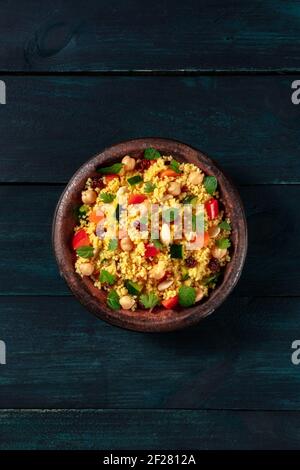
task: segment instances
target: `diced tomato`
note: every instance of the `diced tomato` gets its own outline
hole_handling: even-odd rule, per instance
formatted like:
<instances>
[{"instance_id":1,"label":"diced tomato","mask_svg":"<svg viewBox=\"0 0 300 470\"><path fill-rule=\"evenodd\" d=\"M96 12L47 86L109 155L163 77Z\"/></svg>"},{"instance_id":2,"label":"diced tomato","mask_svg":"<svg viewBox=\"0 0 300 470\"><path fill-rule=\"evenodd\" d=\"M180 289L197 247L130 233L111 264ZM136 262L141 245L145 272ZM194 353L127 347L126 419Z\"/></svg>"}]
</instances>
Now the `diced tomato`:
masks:
<instances>
[{"instance_id":1,"label":"diced tomato","mask_svg":"<svg viewBox=\"0 0 300 470\"><path fill-rule=\"evenodd\" d=\"M180 174L171 169L167 169L160 172L160 177L162 177L162 178L166 176L167 177L178 177L179 175Z\"/></svg>"},{"instance_id":2,"label":"diced tomato","mask_svg":"<svg viewBox=\"0 0 300 470\"><path fill-rule=\"evenodd\" d=\"M89 216L89 221L93 223L97 224L104 219L105 215L104 214L101 210L95 210L97 211L92 211Z\"/></svg>"},{"instance_id":3,"label":"diced tomato","mask_svg":"<svg viewBox=\"0 0 300 470\"><path fill-rule=\"evenodd\" d=\"M128 204L139 204L143 202L147 199L147 196L142 194L131 194L128 198Z\"/></svg>"},{"instance_id":4,"label":"diced tomato","mask_svg":"<svg viewBox=\"0 0 300 470\"><path fill-rule=\"evenodd\" d=\"M152 245L149 244L145 246L145 258L153 257L157 255L160 251L159 249Z\"/></svg>"},{"instance_id":5,"label":"diced tomato","mask_svg":"<svg viewBox=\"0 0 300 470\"><path fill-rule=\"evenodd\" d=\"M86 246L90 245L90 241L88 236L84 229L81 229L77 232L76 232L73 238L72 243L73 249L76 250L80 247L82 246Z\"/></svg>"},{"instance_id":6,"label":"diced tomato","mask_svg":"<svg viewBox=\"0 0 300 470\"><path fill-rule=\"evenodd\" d=\"M120 177L116 174L108 174L104 176L104 181L106 185L111 181L116 178L118 178Z\"/></svg>"},{"instance_id":7,"label":"diced tomato","mask_svg":"<svg viewBox=\"0 0 300 470\"><path fill-rule=\"evenodd\" d=\"M218 216L219 212L218 202L216 199L212 198L207 202L205 204L205 208L209 219L212 220L216 218Z\"/></svg>"},{"instance_id":8,"label":"diced tomato","mask_svg":"<svg viewBox=\"0 0 300 470\"><path fill-rule=\"evenodd\" d=\"M176 296L170 298L162 301L162 305L167 309L171 309L175 307L178 303L179 298L177 294Z\"/></svg>"}]
</instances>

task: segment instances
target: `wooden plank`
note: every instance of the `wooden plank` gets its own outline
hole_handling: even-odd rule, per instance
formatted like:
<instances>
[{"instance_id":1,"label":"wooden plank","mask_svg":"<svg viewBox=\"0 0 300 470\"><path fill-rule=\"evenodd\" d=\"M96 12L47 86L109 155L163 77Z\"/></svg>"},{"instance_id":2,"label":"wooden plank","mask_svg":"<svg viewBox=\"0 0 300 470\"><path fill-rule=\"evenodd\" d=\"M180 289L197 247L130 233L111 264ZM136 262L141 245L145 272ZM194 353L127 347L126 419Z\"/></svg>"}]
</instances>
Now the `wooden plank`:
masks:
<instances>
[{"instance_id":1,"label":"wooden plank","mask_svg":"<svg viewBox=\"0 0 300 470\"><path fill-rule=\"evenodd\" d=\"M3 429L0 446L1 450L50 449L92 449L96 450L117 449L195 449L204 450L223 449L227 450L242 449L298 449L300 442L300 413L212 411L193 411L189 410L175 411L133 410L129 411L109 410L7 410L0 413L0 425Z\"/></svg>"},{"instance_id":2,"label":"wooden plank","mask_svg":"<svg viewBox=\"0 0 300 470\"><path fill-rule=\"evenodd\" d=\"M1 366L0 387L0 403L2 408L149 408L182 409L300 410L300 377L298 367L291 363L292 342L300 337L299 298L239 298L231 296L218 311L197 326L180 332L167 334L144 334L126 331L111 326L90 315L74 298L62 297L0 297L1 340L6 342L7 364Z\"/></svg>"},{"instance_id":3,"label":"wooden plank","mask_svg":"<svg viewBox=\"0 0 300 470\"><path fill-rule=\"evenodd\" d=\"M300 163L298 152L300 145L299 108L291 103L291 86L294 76L226 77L17 77L0 77L6 79L7 91L7 104L0 107L0 132L1 136L0 155L0 182L66 182L83 162L108 145L134 137L153 136L157 135L184 141L212 156L238 184L285 183L300 183Z\"/></svg>"},{"instance_id":4,"label":"wooden plank","mask_svg":"<svg viewBox=\"0 0 300 470\"><path fill-rule=\"evenodd\" d=\"M0 240L0 295L36 294L43 295L69 295L69 291L65 284L59 277L51 245L51 230L52 218L56 204L62 191L62 187L50 186L9 186L1 185L0 190L0 199L5 202L1 205ZM300 193L300 185L274 185L270 186L252 186L240 188L246 209L249 229L249 251L242 277L235 291L235 295L256 296L283 296L300 294L300 274L299 270L300 242L298 232L300 213L295 209Z\"/></svg>"},{"instance_id":5,"label":"wooden plank","mask_svg":"<svg viewBox=\"0 0 300 470\"><path fill-rule=\"evenodd\" d=\"M0 26L0 70L69 71L145 70L233 70L290 69L299 70L300 64L298 55L300 31L299 19L299 2L292 0L273 0L245 2L223 2L219 0L212 2L189 0L174 3L170 0L159 3L142 4L137 0L106 1L102 0L89 0L85 2L56 0L43 5L36 0L29 0L23 6L18 2L4 2L1 13ZM16 7L19 14L15 15Z\"/></svg>"}]
</instances>

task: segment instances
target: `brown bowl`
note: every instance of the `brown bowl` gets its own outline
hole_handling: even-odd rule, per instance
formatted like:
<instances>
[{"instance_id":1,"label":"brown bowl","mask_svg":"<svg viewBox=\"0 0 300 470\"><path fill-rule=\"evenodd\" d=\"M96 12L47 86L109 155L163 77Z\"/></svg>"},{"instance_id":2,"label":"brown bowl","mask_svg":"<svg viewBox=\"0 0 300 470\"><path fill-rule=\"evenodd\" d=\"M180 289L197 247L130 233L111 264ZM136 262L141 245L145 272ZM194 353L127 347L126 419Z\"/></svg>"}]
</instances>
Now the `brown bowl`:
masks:
<instances>
[{"instance_id":1,"label":"brown bowl","mask_svg":"<svg viewBox=\"0 0 300 470\"><path fill-rule=\"evenodd\" d=\"M81 303L99 318L117 326L133 330L148 332L159 332L177 330L194 324L212 313L225 300L236 284L240 276L244 263L247 250L247 229L245 216L242 203L237 191L228 179L212 160L197 150L185 144L173 140L158 138L142 138L124 142L114 145L87 161L74 175L65 189L58 203L54 217L53 226L53 245L60 272L71 290ZM199 167L208 175L216 176L221 199L226 209L226 216L230 217L232 225L232 258L226 267L222 281L206 300L189 308L169 310L163 308L157 308L151 313L141 309L134 312L122 310L114 311L106 307L106 295L95 287L89 278L82 278L76 274L74 267L74 254L70 244L76 222L74 215L74 208L80 204L80 196L87 178L97 175L95 169L100 165L109 165L120 160L123 156L128 154L134 157L141 157L144 150L149 147L154 147L165 155L172 155L179 161L192 163Z\"/></svg>"}]
</instances>

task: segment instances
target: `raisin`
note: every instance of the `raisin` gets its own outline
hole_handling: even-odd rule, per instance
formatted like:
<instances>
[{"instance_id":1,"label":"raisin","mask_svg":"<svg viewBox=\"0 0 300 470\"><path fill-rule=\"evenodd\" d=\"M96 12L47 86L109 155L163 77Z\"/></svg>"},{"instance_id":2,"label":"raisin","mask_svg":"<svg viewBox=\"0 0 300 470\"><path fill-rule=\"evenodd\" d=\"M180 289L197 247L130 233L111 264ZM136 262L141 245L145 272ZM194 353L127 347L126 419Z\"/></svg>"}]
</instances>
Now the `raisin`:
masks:
<instances>
[{"instance_id":1,"label":"raisin","mask_svg":"<svg viewBox=\"0 0 300 470\"><path fill-rule=\"evenodd\" d=\"M191 256L190 255L187 259L186 257L185 263L187 267L192 268L196 266L197 265L197 261Z\"/></svg>"},{"instance_id":2,"label":"raisin","mask_svg":"<svg viewBox=\"0 0 300 470\"><path fill-rule=\"evenodd\" d=\"M140 230L141 226L140 221L134 221L133 226L138 230Z\"/></svg>"},{"instance_id":3,"label":"raisin","mask_svg":"<svg viewBox=\"0 0 300 470\"><path fill-rule=\"evenodd\" d=\"M103 189L105 185L104 186L103 179L101 176L95 176L93 177L92 178L91 186L93 189L100 188L98 189Z\"/></svg>"},{"instance_id":4,"label":"raisin","mask_svg":"<svg viewBox=\"0 0 300 470\"><path fill-rule=\"evenodd\" d=\"M212 257L209 262L208 264L208 268L213 272L218 272L220 269L220 264L218 260L216 258Z\"/></svg>"}]
</instances>

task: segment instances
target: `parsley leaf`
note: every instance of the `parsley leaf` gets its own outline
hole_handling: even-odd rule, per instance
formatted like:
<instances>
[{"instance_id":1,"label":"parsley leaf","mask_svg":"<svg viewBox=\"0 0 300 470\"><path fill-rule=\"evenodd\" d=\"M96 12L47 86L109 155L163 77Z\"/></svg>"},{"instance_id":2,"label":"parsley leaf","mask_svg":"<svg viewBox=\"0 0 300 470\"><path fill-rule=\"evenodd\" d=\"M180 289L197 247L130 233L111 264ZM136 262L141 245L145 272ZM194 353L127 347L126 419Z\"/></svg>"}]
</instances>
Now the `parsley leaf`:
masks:
<instances>
[{"instance_id":1,"label":"parsley leaf","mask_svg":"<svg viewBox=\"0 0 300 470\"><path fill-rule=\"evenodd\" d=\"M116 239L111 239L109 242L108 249L109 251L113 251L117 249L118 245L118 240Z\"/></svg>"},{"instance_id":2,"label":"parsley leaf","mask_svg":"<svg viewBox=\"0 0 300 470\"><path fill-rule=\"evenodd\" d=\"M151 309L155 307L158 303L159 302L159 298L152 292L148 293L150 294L144 294L140 296L140 301L146 309Z\"/></svg>"},{"instance_id":3,"label":"parsley leaf","mask_svg":"<svg viewBox=\"0 0 300 470\"><path fill-rule=\"evenodd\" d=\"M179 289L179 304L184 307L188 307L192 306L195 302L196 296L196 292L194 288L192 287L185 286L181 286Z\"/></svg>"},{"instance_id":4,"label":"parsley leaf","mask_svg":"<svg viewBox=\"0 0 300 470\"><path fill-rule=\"evenodd\" d=\"M145 149L144 154L145 159L151 160L155 160L161 157L161 156L160 152L155 149L150 147L150 148Z\"/></svg>"},{"instance_id":5,"label":"parsley leaf","mask_svg":"<svg viewBox=\"0 0 300 470\"><path fill-rule=\"evenodd\" d=\"M115 199L115 195L113 194L107 193L103 193L100 195L100 199L105 203L110 203Z\"/></svg>"},{"instance_id":6,"label":"parsley leaf","mask_svg":"<svg viewBox=\"0 0 300 470\"><path fill-rule=\"evenodd\" d=\"M83 258L87 258L87 259L92 257L94 253L94 251L93 247L89 246L81 246L83 247L79 247L76 251L77 255Z\"/></svg>"},{"instance_id":7,"label":"parsley leaf","mask_svg":"<svg viewBox=\"0 0 300 470\"><path fill-rule=\"evenodd\" d=\"M100 168L102 167L97 168L96 172L103 174L118 174L121 170L123 168L123 164L121 163L116 163L108 167Z\"/></svg>"},{"instance_id":8,"label":"parsley leaf","mask_svg":"<svg viewBox=\"0 0 300 470\"><path fill-rule=\"evenodd\" d=\"M229 239L227 238L222 238L217 240L216 239L216 244L218 248L222 249L226 249L230 247L231 245L231 243Z\"/></svg>"},{"instance_id":9,"label":"parsley leaf","mask_svg":"<svg viewBox=\"0 0 300 470\"><path fill-rule=\"evenodd\" d=\"M114 284L116 280L116 276L110 273L106 270L103 269L100 274L99 279L100 282L102 283L106 283L110 285L112 285Z\"/></svg>"},{"instance_id":10,"label":"parsley leaf","mask_svg":"<svg viewBox=\"0 0 300 470\"><path fill-rule=\"evenodd\" d=\"M153 192L156 187L157 186L149 181L148 180L145 184L144 189L144 191L145 193L149 193Z\"/></svg>"},{"instance_id":11,"label":"parsley leaf","mask_svg":"<svg viewBox=\"0 0 300 470\"><path fill-rule=\"evenodd\" d=\"M172 159L169 166L170 166L170 168L174 171L179 174L183 172L179 169L180 163L177 161L173 159Z\"/></svg>"},{"instance_id":12,"label":"parsley leaf","mask_svg":"<svg viewBox=\"0 0 300 470\"><path fill-rule=\"evenodd\" d=\"M111 290L108 295L107 298L107 304L111 309L116 310L120 309L121 307L119 301L119 296L115 290Z\"/></svg>"},{"instance_id":13,"label":"parsley leaf","mask_svg":"<svg viewBox=\"0 0 300 470\"><path fill-rule=\"evenodd\" d=\"M231 226L227 221L223 221L219 224L219 228L224 230L231 231Z\"/></svg>"},{"instance_id":14,"label":"parsley leaf","mask_svg":"<svg viewBox=\"0 0 300 470\"><path fill-rule=\"evenodd\" d=\"M170 223L174 222L177 217L178 217L179 213L179 209L177 208L169 208L171 209L166 209L162 214L162 218L164 222L170 222Z\"/></svg>"},{"instance_id":15,"label":"parsley leaf","mask_svg":"<svg viewBox=\"0 0 300 470\"><path fill-rule=\"evenodd\" d=\"M207 192L211 195L213 195L217 188L217 179L213 176L206 176L204 179L204 186Z\"/></svg>"},{"instance_id":16,"label":"parsley leaf","mask_svg":"<svg viewBox=\"0 0 300 470\"><path fill-rule=\"evenodd\" d=\"M143 179L140 175L136 175L134 176L127 179L127 180L130 185L134 185L139 183L143 181Z\"/></svg>"}]
</instances>

